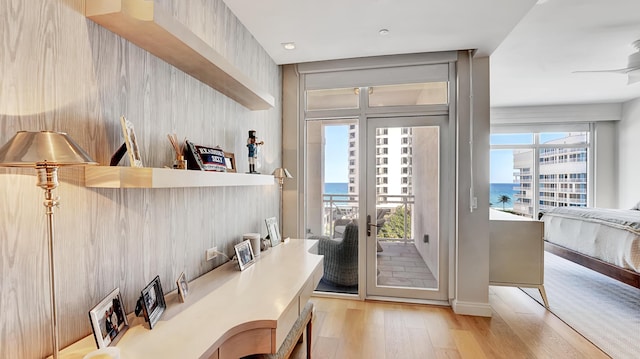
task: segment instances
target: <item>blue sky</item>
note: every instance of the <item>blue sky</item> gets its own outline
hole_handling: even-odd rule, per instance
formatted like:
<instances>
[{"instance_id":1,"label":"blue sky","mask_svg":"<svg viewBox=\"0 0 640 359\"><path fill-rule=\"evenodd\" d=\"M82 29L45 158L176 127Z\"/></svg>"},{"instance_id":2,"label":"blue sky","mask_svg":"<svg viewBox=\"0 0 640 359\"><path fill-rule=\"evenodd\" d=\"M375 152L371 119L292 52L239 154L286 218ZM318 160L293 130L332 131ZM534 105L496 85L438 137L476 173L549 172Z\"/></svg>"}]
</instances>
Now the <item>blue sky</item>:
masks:
<instances>
[{"instance_id":1,"label":"blue sky","mask_svg":"<svg viewBox=\"0 0 640 359\"><path fill-rule=\"evenodd\" d=\"M513 150L491 150L490 159L490 183L513 183ZM533 135L530 133L524 133L522 134L492 134L490 138L491 144L533 144ZM545 143L549 141L561 138L566 137L568 133L540 133L540 143Z\"/></svg>"},{"instance_id":2,"label":"blue sky","mask_svg":"<svg viewBox=\"0 0 640 359\"><path fill-rule=\"evenodd\" d=\"M348 135L349 125L338 125L336 126L325 126L325 137L326 141L325 152L325 162L324 166L325 170L325 183L348 183L348 154L349 148Z\"/></svg>"},{"instance_id":3,"label":"blue sky","mask_svg":"<svg viewBox=\"0 0 640 359\"><path fill-rule=\"evenodd\" d=\"M331 125L324 127L326 143L325 150L325 176L324 181L327 183L348 183L348 154L349 148L348 135L349 125ZM513 157L512 150L492 150L490 156L490 183L512 183L514 178L513 175ZM530 134L495 134L491 135L491 144L533 144L533 136ZM567 133L547 133L539 135L542 143L555 139L565 137Z\"/></svg>"}]
</instances>

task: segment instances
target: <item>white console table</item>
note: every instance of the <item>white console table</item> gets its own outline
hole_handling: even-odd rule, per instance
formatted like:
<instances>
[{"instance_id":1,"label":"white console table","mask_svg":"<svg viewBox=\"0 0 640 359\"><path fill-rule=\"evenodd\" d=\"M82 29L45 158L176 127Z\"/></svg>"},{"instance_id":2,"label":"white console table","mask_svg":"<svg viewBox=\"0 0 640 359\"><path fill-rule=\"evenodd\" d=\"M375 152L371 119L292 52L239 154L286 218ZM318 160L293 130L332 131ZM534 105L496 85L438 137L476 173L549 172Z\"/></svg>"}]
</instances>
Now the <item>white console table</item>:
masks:
<instances>
[{"instance_id":1,"label":"white console table","mask_svg":"<svg viewBox=\"0 0 640 359\"><path fill-rule=\"evenodd\" d=\"M237 268L237 262L228 262L189 283L189 293L184 304L180 303L175 291L164 296L168 307L152 331L138 318L131 322L131 326L116 345L120 349L122 359L169 358L236 358L252 354L277 352L323 275L323 257L309 252L318 242L312 240L292 239L262 253L255 263L241 272ZM61 358L81 359L84 355L96 349L94 338L90 335L66 348L60 354Z\"/></svg>"},{"instance_id":2,"label":"white console table","mask_svg":"<svg viewBox=\"0 0 640 359\"><path fill-rule=\"evenodd\" d=\"M544 286L544 255L543 222L498 211L491 209L490 214L490 270L489 277L490 285L513 286L538 288L546 307L549 307Z\"/></svg>"}]
</instances>

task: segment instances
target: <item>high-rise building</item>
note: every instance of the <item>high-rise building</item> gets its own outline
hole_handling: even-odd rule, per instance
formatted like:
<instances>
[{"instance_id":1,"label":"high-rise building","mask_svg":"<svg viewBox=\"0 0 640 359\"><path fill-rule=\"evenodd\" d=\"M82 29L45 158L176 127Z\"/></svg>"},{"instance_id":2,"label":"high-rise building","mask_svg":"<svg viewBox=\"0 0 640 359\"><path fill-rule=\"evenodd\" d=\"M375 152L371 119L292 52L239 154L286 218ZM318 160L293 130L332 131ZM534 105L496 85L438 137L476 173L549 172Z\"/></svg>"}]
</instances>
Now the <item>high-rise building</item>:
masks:
<instances>
[{"instance_id":1,"label":"high-rise building","mask_svg":"<svg viewBox=\"0 0 640 359\"><path fill-rule=\"evenodd\" d=\"M376 134L376 194L381 195L412 195L411 171L412 159L412 135L411 128L379 128ZM349 130L349 184L348 193L357 195L358 191L359 160L357 148L358 130L356 125L350 125Z\"/></svg>"},{"instance_id":2,"label":"high-rise building","mask_svg":"<svg viewBox=\"0 0 640 359\"><path fill-rule=\"evenodd\" d=\"M565 147L560 146L540 148L538 158L539 162L538 189L539 210L544 210L553 207L561 207L565 206L582 207L587 206L588 182L587 184L588 156L587 147ZM514 161L515 193L514 212L533 217L534 185L534 163L533 150L527 149L525 150L514 150ZM560 139L545 142L545 145L554 144L562 145L583 143L587 142L586 133L571 133L567 136Z\"/></svg>"}]
</instances>

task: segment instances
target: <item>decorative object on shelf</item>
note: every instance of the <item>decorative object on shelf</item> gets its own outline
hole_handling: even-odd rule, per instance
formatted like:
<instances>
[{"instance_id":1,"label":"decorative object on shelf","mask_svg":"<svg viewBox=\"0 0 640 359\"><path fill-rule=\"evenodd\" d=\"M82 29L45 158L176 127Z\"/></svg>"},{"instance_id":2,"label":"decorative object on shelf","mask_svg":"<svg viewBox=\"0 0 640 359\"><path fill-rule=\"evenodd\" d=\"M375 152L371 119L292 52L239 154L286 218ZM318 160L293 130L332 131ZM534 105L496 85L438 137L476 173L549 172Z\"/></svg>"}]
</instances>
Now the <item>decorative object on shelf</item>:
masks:
<instances>
[{"instance_id":1,"label":"decorative object on shelf","mask_svg":"<svg viewBox=\"0 0 640 359\"><path fill-rule=\"evenodd\" d=\"M186 139L182 143L178 143L177 136L174 132L174 134L168 134L167 136L175 152L176 159L174 160L173 167L175 169L187 169L187 162L184 157L184 150Z\"/></svg>"},{"instance_id":2,"label":"decorative object on shelf","mask_svg":"<svg viewBox=\"0 0 640 359\"><path fill-rule=\"evenodd\" d=\"M189 169L207 171L227 172L226 171L225 152L219 147L209 147L195 144L185 139L186 145L184 152Z\"/></svg>"},{"instance_id":3,"label":"decorative object on shelf","mask_svg":"<svg viewBox=\"0 0 640 359\"><path fill-rule=\"evenodd\" d=\"M279 185L280 193L279 216L280 222L280 228L283 228L283 188L284 178L294 178L286 168L279 167L274 170L272 174L278 181Z\"/></svg>"},{"instance_id":4,"label":"decorative object on shelf","mask_svg":"<svg viewBox=\"0 0 640 359\"><path fill-rule=\"evenodd\" d=\"M181 302L184 303L189 291L188 284L186 277L184 272L182 272L178 278L176 282L178 291L178 294Z\"/></svg>"},{"instance_id":5,"label":"decorative object on shelf","mask_svg":"<svg viewBox=\"0 0 640 359\"><path fill-rule=\"evenodd\" d=\"M235 157L234 153L228 152L224 152L225 161L226 167L226 171L231 173L235 173L237 172L236 167Z\"/></svg>"},{"instance_id":6,"label":"decorative object on shelf","mask_svg":"<svg viewBox=\"0 0 640 359\"><path fill-rule=\"evenodd\" d=\"M59 205L58 197L53 197L52 192L58 185L57 169L62 166L89 165L98 164L78 145L65 133L48 131L36 132L20 131L0 149L0 167L31 167L37 170L37 185L45 191L45 198L44 205L46 209L48 227L48 245L50 284L51 326L53 349L53 358L57 359L59 350L57 319L57 310L55 285L53 207Z\"/></svg>"},{"instance_id":7,"label":"decorative object on shelf","mask_svg":"<svg viewBox=\"0 0 640 359\"><path fill-rule=\"evenodd\" d=\"M261 238L261 243L260 247L261 251L265 251L269 249L270 247L270 239L266 238Z\"/></svg>"},{"instance_id":8,"label":"decorative object on shelf","mask_svg":"<svg viewBox=\"0 0 640 359\"><path fill-rule=\"evenodd\" d=\"M156 276L141 292L141 296L137 302L135 312L138 317L142 311L145 319L149 324L151 330L158 321L166 308L166 304L159 276Z\"/></svg>"},{"instance_id":9,"label":"decorative object on shelf","mask_svg":"<svg viewBox=\"0 0 640 359\"><path fill-rule=\"evenodd\" d=\"M245 233L242 238L251 242L251 246L253 250L254 256L256 258L260 256L261 246L261 237L260 233Z\"/></svg>"},{"instance_id":10,"label":"decorative object on shelf","mask_svg":"<svg viewBox=\"0 0 640 359\"><path fill-rule=\"evenodd\" d=\"M129 156L130 166L133 167L144 167L142 161L140 154L139 148L136 137L133 124L124 117L126 116L121 116L120 119L122 129L124 138L124 145L126 146L126 150Z\"/></svg>"},{"instance_id":11,"label":"decorative object on shelf","mask_svg":"<svg viewBox=\"0 0 640 359\"><path fill-rule=\"evenodd\" d=\"M89 312L89 316L96 344L98 349L105 348L111 345L115 345L119 339L123 336L129 325L126 315L126 312L119 288L116 288L93 308Z\"/></svg>"},{"instance_id":12,"label":"decorative object on shelf","mask_svg":"<svg viewBox=\"0 0 640 359\"><path fill-rule=\"evenodd\" d=\"M235 245L234 247L240 270L243 270L255 262L255 257L251 247L251 241L245 240Z\"/></svg>"},{"instance_id":13,"label":"decorative object on shelf","mask_svg":"<svg viewBox=\"0 0 640 359\"><path fill-rule=\"evenodd\" d=\"M249 171L248 173L259 174L257 170L260 166L259 159L259 147L265 143L262 141L258 141L255 130L249 130L249 136L247 140L248 153Z\"/></svg>"},{"instance_id":14,"label":"decorative object on shelf","mask_svg":"<svg viewBox=\"0 0 640 359\"><path fill-rule=\"evenodd\" d=\"M278 227L278 221L275 217L271 217L266 219L265 218L266 228L267 226L268 238L270 239L271 247L274 247L281 243L281 239Z\"/></svg>"}]
</instances>

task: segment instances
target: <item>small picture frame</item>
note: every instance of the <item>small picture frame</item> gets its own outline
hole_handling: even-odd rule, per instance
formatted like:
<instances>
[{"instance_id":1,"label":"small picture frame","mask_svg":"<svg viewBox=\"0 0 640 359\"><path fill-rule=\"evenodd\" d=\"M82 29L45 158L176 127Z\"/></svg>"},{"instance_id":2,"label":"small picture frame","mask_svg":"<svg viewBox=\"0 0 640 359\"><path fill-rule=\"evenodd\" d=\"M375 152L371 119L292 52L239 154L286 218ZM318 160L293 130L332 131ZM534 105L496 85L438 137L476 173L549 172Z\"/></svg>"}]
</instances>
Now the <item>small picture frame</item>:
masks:
<instances>
[{"instance_id":1,"label":"small picture frame","mask_svg":"<svg viewBox=\"0 0 640 359\"><path fill-rule=\"evenodd\" d=\"M234 153L228 152L224 152L225 161L226 167L226 171L228 172L235 173L237 172L236 167L235 157Z\"/></svg>"},{"instance_id":2,"label":"small picture frame","mask_svg":"<svg viewBox=\"0 0 640 359\"><path fill-rule=\"evenodd\" d=\"M158 321L166 308L166 305L162 288L159 276L156 276L141 292L141 296L140 300L145 319L149 324L150 329L152 329Z\"/></svg>"},{"instance_id":3,"label":"small picture frame","mask_svg":"<svg viewBox=\"0 0 640 359\"><path fill-rule=\"evenodd\" d=\"M178 295L180 299L181 302L184 303L189 291L188 284L186 277L184 272L182 272L178 278L176 282L178 291Z\"/></svg>"},{"instance_id":4,"label":"small picture frame","mask_svg":"<svg viewBox=\"0 0 640 359\"><path fill-rule=\"evenodd\" d=\"M233 246L234 247L240 270L243 270L255 262L255 257L251 247L251 244L249 240L245 240Z\"/></svg>"},{"instance_id":5,"label":"small picture frame","mask_svg":"<svg viewBox=\"0 0 640 359\"><path fill-rule=\"evenodd\" d=\"M142 159L141 158L139 148L136 137L133 124L124 117L126 116L121 116L120 119L122 129L126 147L131 167L143 167Z\"/></svg>"},{"instance_id":6,"label":"small picture frame","mask_svg":"<svg viewBox=\"0 0 640 359\"><path fill-rule=\"evenodd\" d=\"M125 333L129 326L123 301L118 287L110 293L94 307L89 312L89 317L97 348L100 349L116 344Z\"/></svg>"},{"instance_id":7,"label":"small picture frame","mask_svg":"<svg viewBox=\"0 0 640 359\"><path fill-rule=\"evenodd\" d=\"M274 247L281 243L281 237L279 231L278 224L278 220L274 217L270 217L265 220L266 225L269 238L270 238L271 247Z\"/></svg>"}]
</instances>

